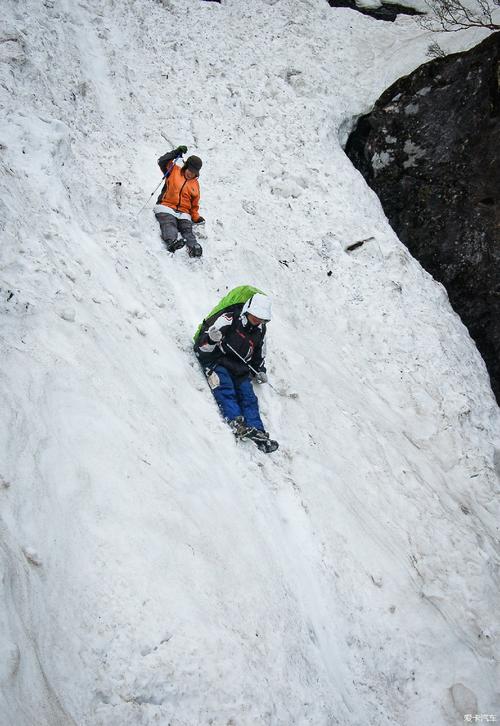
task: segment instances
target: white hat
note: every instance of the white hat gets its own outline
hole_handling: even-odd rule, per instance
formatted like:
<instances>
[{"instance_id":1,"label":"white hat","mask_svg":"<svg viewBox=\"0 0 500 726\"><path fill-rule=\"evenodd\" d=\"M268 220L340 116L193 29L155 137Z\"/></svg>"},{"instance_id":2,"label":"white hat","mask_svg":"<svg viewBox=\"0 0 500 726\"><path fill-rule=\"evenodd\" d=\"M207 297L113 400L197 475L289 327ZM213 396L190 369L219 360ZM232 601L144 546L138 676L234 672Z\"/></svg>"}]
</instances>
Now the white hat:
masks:
<instances>
[{"instance_id":1,"label":"white hat","mask_svg":"<svg viewBox=\"0 0 500 726\"><path fill-rule=\"evenodd\" d=\"M246 302L241 313L248 313L262 320L267 321L271 320L272 315L271 312L271 303L270 298L263 294L257 293Z\"/></svg>"}]
</instances>

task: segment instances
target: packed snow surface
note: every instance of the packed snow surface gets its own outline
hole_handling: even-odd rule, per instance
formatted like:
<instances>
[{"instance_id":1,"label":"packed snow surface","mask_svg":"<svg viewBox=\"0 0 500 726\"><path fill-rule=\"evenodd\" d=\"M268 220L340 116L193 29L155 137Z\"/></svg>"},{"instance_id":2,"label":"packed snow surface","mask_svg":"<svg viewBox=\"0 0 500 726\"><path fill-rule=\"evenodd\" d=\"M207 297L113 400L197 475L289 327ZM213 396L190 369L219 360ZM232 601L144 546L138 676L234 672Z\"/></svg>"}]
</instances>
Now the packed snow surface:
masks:
<instances>
[{"instance_id":1,"label":"packed snow surface","mask_svg":"<svg viewBox=\"0 0 500 726\"><path fill-rule=\"evenodd\" d=\"M500 715L498 649L498 474L500 467L500 421L483 362L441 287L421 269L390 229L378 200L341 150L348 131L387 86L422 63L432 37L408 17L384 24L320 0L223 0L222 4L189 0L3 0L0 39L0 170L1 287L0 642L0 726L182 726L458 724L469 714ZM262 417L281 449L267 458L249 443L237 444L220 416L192 351L191 337L198 323L229 288L253 283L273 297L274 313L268 336L269 386L258 387ZM183 249L171 256L162 245L151 206L139 213L161 176L155 159L180 143L202 157L203 259L190 260ZM476 33L441 38L448 51L469 47L483 37Z\"/></svg>"}]
</instances>

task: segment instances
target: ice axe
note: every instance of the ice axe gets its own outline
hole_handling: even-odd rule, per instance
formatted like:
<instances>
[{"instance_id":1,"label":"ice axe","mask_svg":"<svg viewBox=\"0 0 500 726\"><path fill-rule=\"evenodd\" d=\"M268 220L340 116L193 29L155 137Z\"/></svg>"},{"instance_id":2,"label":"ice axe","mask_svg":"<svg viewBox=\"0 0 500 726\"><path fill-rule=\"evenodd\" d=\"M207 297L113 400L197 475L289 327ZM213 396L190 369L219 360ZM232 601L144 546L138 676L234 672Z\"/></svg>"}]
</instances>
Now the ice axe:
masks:
<instances>
[{"instance_id":1,"label":"ice axe","mask_svg":"<svg viewBox=\"0 0 500 726\"><path fill-rule=\"evenodd\" d=\"M250 365L229 343L225 342L224 343L225 346L244 363L253 374L257 377L259 372ZM298 398L298 393L287 393L283 391L279 391L273 384L268 381L267 382L271 389L279 395L286 396L294 399Z\"/></svg>"}]
</instances>

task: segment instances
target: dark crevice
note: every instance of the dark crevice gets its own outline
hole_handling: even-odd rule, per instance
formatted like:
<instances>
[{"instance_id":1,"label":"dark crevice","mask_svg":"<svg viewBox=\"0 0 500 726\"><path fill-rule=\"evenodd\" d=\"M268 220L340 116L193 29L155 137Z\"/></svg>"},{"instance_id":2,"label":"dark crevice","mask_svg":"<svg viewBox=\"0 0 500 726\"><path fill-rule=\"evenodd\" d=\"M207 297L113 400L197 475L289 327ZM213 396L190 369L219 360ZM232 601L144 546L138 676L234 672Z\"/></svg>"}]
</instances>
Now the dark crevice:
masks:
<instances>
[{"instance_id":1,"label":"dark crevice","mask_svg":"<svg viewBox=\"0 0 500 726\"><path fill-rule=\"evenodd\" d=\"M411 7L406 6L394 3L386 3L382 2L379 8L370 8L358 6L354 0L328 0L330 6L336 8L349 8L378 20L393 22L400 14L409 15L420 15L424 14Z\"/></svg>"}]
</instances>

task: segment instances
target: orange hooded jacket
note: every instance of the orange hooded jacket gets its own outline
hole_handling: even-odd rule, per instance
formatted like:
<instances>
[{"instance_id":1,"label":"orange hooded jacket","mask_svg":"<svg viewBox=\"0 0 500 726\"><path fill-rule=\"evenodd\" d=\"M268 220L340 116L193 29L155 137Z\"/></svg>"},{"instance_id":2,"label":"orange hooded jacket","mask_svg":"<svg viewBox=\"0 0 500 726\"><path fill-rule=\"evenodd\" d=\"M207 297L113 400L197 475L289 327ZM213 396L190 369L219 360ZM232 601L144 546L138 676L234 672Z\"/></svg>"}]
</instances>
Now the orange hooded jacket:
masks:
<instances>
[{"instance_id":1,"label":"orange hooded jacket","mask_svg":"<svg viewBox=\"0 0 500 726\"><path fill-rule=\"evenodd\" d=\"M158 204L164 205L178 212L186 213L190 215L193 222L197 222L200 216L199 212L200 190L198 180L196 177L188 181L181 170L183 169L174 163L174 165L163 188L158 200Z\"/></svg>"}]
</instances>

